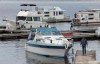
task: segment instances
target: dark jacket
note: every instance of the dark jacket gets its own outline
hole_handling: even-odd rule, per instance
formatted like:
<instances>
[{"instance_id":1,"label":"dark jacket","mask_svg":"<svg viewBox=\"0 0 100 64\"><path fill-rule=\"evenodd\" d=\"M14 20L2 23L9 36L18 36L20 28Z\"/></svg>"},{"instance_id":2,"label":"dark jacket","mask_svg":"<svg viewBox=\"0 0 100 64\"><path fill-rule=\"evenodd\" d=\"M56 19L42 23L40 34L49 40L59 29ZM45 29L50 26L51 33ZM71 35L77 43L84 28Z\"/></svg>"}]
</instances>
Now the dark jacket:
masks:
<instances>
[{"instance_id":1,"label":"dark jacket","mask_svg":"<svg viewBox=\"0 0 100 64\"><path fill-rule=\"evenodd\" d=\"M84 46L88 45L87 40L84 38L82 38L80 45Z\"/></svg>"}]
</instances>

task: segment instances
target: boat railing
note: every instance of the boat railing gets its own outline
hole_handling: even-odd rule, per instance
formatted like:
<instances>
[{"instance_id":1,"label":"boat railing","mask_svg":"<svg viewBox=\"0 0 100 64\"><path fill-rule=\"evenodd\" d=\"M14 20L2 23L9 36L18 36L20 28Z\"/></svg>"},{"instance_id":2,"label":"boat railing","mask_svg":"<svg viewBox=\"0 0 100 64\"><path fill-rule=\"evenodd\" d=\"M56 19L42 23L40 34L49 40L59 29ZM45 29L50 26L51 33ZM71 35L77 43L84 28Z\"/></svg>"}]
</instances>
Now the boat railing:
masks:
<instances>
[{"instance_id":1,"label":"boat railing","mask_svg":"<svg viewBox=\"0 0 100 64\"><path fill-rule=\"evenodd\" d=\"M56 40L49 39L48 37L49 43L45 42L44 39L41 38L41 39L36 39L36 43L35 44L43 44L43 45L55 45L55 46L62 46L62 45L65 45L61 43L61 40L57 40L57 42L55 43L53 41L56 41ZM52 41L52 42L51 41ZM64 41L63 42L64 42Z\"/></svg>"},{"instance_id":2,"label":"boat railing","mask_svg":"<svg viewBox=\"0 0 100 64\"><path fill-rule=\"evenodd\" d=\"M64 18L60 19L53 18L43 19L44 22L53 21L68 21L69 20L70 22L70 16L64 16Z\"/></svg>"}]
</instances>

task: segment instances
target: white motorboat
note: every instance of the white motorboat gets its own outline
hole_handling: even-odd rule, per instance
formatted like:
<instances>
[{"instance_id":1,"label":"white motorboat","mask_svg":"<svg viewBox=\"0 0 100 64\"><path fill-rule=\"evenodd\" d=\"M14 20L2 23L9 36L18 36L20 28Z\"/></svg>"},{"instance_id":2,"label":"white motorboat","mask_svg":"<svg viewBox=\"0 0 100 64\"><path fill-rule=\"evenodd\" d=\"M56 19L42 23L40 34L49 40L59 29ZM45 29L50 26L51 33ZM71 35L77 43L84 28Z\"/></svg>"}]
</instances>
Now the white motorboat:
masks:
<instances>
[{"instance_id":1,"label":"white motorboat","mask_svg":"<svg viewBox=\"0 0 100 64\"><path fill-rule=\"evenodd\" d=\"M26 44L26 51L31 52L35 54L49 57L56 57L63 58L64 56L65 51L66 49L70 49L72 46L71 42L70 42L62 35L61 34L57 29L53 27L54 28L42 27L40 28L32 28L28 38L28 40ZM33 37L33 35L32 31L33 33L35 30L35 34Z\"/></svg>"}]
</instances>

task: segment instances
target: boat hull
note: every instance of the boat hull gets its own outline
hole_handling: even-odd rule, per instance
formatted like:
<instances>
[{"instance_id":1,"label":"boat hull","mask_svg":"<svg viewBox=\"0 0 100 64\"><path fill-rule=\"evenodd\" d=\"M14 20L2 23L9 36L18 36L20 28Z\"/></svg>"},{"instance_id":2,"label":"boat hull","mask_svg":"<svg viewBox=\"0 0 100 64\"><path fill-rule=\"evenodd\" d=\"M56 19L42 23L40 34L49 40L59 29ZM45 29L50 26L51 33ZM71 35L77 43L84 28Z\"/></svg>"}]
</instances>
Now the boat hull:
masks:
<instances>
[{"instance_id":1,"label":"boat hull","mask_svg":"<svg viewBox=\"0 0 100 64\"><path fill-rule=\"evenodd\" d=\"M26 47L26 51L28 51L38 55L49 57L53 57L62 58L64 57L65 49L52 48L49 48L37 47L27 45Z\"/></svg>"}]
</instances>

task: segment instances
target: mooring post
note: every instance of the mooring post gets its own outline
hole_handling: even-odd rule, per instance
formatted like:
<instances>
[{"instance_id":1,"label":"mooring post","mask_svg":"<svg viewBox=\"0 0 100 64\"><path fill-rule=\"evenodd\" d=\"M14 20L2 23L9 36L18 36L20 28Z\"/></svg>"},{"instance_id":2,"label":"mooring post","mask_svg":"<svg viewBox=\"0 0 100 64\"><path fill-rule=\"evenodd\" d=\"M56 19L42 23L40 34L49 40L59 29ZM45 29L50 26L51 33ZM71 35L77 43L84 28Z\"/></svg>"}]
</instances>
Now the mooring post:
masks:
<instances>
[{"instance_id":1,"label":"mooring post","mask_svg":"<svg viewBox=\"0 0 100 64\"><path fill-rule=\"evenodd\" d=\"M69 49L65 49L64 58L65 64L69 64L68 55L68 53Z\"/></svg>"},{"instance_id":2,"label":"mooring post","mask_svg":"<svg viewBox=\"0 0 100 64\"><path fill-rule=\"evenodd\" d=\"M74 54L74 50L73 45L74 47L74 42L72 38L72 54Z\"/></svg>"},{"instance_id":3,"label":"mooring post","mask_svg":"<svg viewBox=\"0 0 100 64\"><path fill-rule=\"evenodd\" d=\"M74 57L74 50L73 45L74 47L74 42L72 38L72 56L73 54L72 59L72 64L75 64L74 60L75 62Z\"/></svg>"}]
</instances>

